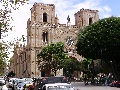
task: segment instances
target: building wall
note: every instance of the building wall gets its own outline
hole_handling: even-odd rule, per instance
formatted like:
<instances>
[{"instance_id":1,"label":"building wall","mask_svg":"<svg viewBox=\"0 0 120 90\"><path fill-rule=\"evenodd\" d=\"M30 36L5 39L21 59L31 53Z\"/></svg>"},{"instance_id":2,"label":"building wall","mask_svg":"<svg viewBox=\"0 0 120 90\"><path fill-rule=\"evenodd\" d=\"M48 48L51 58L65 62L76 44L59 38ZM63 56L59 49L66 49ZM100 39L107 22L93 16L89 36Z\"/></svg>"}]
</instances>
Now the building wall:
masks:
<instances>
[{"instance_id":1,"label":"building wall","mask_svg":"<svg viewBox=\"0 0 120 90\"><path fill-rule=\"evenodd\" d=\"M51 43L60 42L64 42L65 46L65 49L68 53L68 55L75 57L80 61L82 57L73 51L77 51L76 50L75 44L77 43L77 38L80 28L86 27L92 23L93 23L99 20L98 12L97 10L81 9L76 13L75 14L75 25L71 25L71 23L72 22L68 21L66 26L66 24L60 24L57 15L55 17L55 6L56 5L52 4L34 3L33 7L31 9L31 19L29 18L27 22L27 43L26 48L24 45L23 47L21 46L17 48L16 47L17 55L18 55L16 59L18 61L16 61L18 65L14 68L16 68L16 73L17 73L16 77L24 76L29 77L40 77L41 72L36 68L38 68L37 63L37 59L36 57L39 51L44 47ZM60 74L60 71L57 72ZM25 72L25 73L22 72L26 71ZM27 58L24 58L25 57Z\"/></svg>"},{"instance_id":2,"label":"building wall","mask_svg":"<svg viewBox=\"0 0 120 90\"><path fill-rule=\"evenodd\" d=\"M98 10L94 10L86 9L82 8L82 10L81 8L79 12L78 10L78 12L74 14L75 18L75 25L76 25L80 28L81 27L85 27L90 25L90 17L92 19L92 23L93 23L99 20Z\"/></svg>"}]
</instances>

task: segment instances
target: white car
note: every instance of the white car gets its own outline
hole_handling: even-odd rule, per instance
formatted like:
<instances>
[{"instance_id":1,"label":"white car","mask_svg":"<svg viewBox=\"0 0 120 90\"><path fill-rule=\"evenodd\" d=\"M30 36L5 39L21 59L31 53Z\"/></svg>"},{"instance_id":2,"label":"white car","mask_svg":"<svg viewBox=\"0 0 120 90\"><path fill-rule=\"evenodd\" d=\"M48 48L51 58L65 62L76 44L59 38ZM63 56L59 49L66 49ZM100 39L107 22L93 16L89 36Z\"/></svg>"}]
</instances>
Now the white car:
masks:
<instances>
[{"instance_id":1,"label":"white car","mask_svg":"<svg viewBox=\"0 0 120 90\"><path fill-rule=\"evenodd\" d=\"M4 78L0 78L0 83L1 85L5 85L5 82Z\"/></svg>"},{"instance_id":2,"label":"white car","mask_svg":"<svg viewBox=\"0 0 120 90\"><path fill-rule=\"evenodd\" d=\"M57 86L58 87L57 90L74 90L74 87L71 86L71 84L65 83L55 83Z\"/></svg>"},{"instance_id":3,"label":"white car","mask_svg":"<svg viewBox=\"0 0 120 90\"><path fill-rule=\"evenodd\" d=\"M1 89L2 90L11 90L9 89L8 89L6 85L3 85Z\"/></svg>"},{"instance_id":4,"label":"white car","mask_svg":"<svg viewBox=\"0 0 120 90\"><path fill-rule=\"evenodd\" d=\"M74 88L70 85L72 84L64 83L54 83L52 84L47 84L43 85L42 90L74 90Z\"/></svg>"},{"instance_id":5,"label":"white car","mask_svg":"<svg viewBox=\"0 0 120 90\"><path fill-rule=\"evenodd\" d=\"M15 82L17 78L10 78L8 83L7 86L10 87L14 87L14 82Z\"/></svg>"},{"instance_id":6,"label":"white car","mask_svg":"<svg viewBox=\"0 0 120 90\"><path fill-rule=\"evenodd\" d=\"M17 90L19 90L17 88L19 83L24 83L25 81L25 79L16 79L14 85L14 89Z\"/></svg>"},{"instance_id":7,"label":"white car","mask_svg":"<svg viewBox=\"0 0 120 90\"><path fill-rule=\"evenodd\" d=\"M25 79L26 83L25 81L26 85L28 83L33 85L33 83L34 83L32 78L27 78Z\"/></svg>"},{"instance_id":8,"label":"white car","mask_svg":"<svg viewBox=\"0 0 120 90\"><path fill-rule=\"evenodd\" d=\"M56 84L45 84L44 86L43 84L42 90L56 90L57 86Z\"/></svg>"}]
</instances>

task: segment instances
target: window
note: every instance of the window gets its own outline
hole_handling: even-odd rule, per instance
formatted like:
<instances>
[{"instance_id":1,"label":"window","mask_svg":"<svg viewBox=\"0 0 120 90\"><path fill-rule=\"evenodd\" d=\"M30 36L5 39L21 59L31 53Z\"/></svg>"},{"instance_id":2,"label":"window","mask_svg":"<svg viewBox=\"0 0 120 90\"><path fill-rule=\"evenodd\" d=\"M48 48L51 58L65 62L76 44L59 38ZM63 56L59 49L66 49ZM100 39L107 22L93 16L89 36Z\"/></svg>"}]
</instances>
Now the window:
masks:
<instances>
[{"instance_id":1,"label":"window","mask_svg":"<svg viewBox=\"0 0 120 90\"><path fill-rule=\"evenodd\" d=\"M43 13L43 22L47 22L47 13Z\"/></svg>"},{"instance_id":2,"label":"window","mask_svg":"<svg viewBox=\"0 0 120 90\"><path fill-rule=\"evenodd\" d=\"M43 32L42 36L43 38L43 42L48 42L48 32Z\"/></svg>"},{"instance_id":3,"label":"window","mask_svg":"<svg viewBox=\"0 0 120 90\"><path fill-rule=\"evenodd\" d=\"M80 26L83 26L84 22L83 23L83 18L81 19L82 21L82 25Z\"/></svg>"},{"instance_id":4,"label":"window","mask_svg":"<svg viewBox=\"0 0 120 90\"><path fill-rule=\"evenodd\" d=\"M48 42L48 32L46 32L46 42Z\"/></svg>"},{"instance_id":5,"label":"window","mask_svg":"<svg viewBox=\"0 0 120 90\"><path fill-rule=\"evenodd\" d=\"M43 38L43 42L45 42L45 32L43 32L42 36Z\"/></svg>"},{"instance_id":6,"label":"window","mask_svg":"<svg viewBox=\"0 0 120 90\"><path fill-rule=\"evenodd\" d=\"M90 17L89 20L89 25L93 24L92 23L92 17Z\"/></svg>"}]
</instances>

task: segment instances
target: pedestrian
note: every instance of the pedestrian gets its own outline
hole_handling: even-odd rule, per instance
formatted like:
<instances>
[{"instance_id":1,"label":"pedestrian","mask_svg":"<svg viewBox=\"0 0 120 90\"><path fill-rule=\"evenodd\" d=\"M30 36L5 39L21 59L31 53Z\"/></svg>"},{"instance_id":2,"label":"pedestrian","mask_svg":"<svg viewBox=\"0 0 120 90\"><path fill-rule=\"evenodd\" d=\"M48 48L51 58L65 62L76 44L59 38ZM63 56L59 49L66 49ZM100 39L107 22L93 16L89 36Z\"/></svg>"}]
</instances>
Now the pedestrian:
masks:
<instances>
[{"instance_id":1,"label":"pedestrian","mask_svg":"<svg viewBox=\"0 0 120 90\"><path fill-rule=\"evenodd\" d=\"M74 84L76 81L76 77L74 77Z\"/></svg>"},{"instance_id":2,"label":"pedestrian","mask_svg":"<svg viewBox=\"0 0 120 90\"><path fill-rule=\"evenodd\" d=\"M106 75L105 78L105 86L108 86L108 75Z\"/></svg>"}]
</instances>

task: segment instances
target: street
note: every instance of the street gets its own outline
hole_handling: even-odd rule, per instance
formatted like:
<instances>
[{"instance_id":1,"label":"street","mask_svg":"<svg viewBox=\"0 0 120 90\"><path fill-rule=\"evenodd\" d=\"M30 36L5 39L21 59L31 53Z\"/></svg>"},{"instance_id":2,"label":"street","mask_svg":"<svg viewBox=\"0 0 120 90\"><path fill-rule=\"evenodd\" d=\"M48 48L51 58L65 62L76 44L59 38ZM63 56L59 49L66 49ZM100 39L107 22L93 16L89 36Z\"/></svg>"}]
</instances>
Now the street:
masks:
<instances>
[{"instance_id":1,"label":"street","mask_svg":"<svg viewBox=\"0 0 120 90\"><path fill-rule=\"evenodd\" d=\"M76 90L120 90L120 88L113 87L107 86L95 86L87 85L85 86L83 82L74 82L76 83L73 82L71 83L72 85L75 89Z\"/></svg>"},{"instance_id":2,"label":"street","mask_svg":"<svg viewBox=\"0 0 120 90\"><path fill-rule=\"evenodd\" d=\"M113 87L105 86L95 86L87 85L85 86L83 82L74 82L76 83L73 82L71 83L72 85L75 89L76 90L120 90L120 88ZM1 90L2 86L0 86L0 90ZM4 89L2 90L6 90L8 89ZM9 90L10 90L10 89L9 88Z\"/></svg>"}]
</instances>

